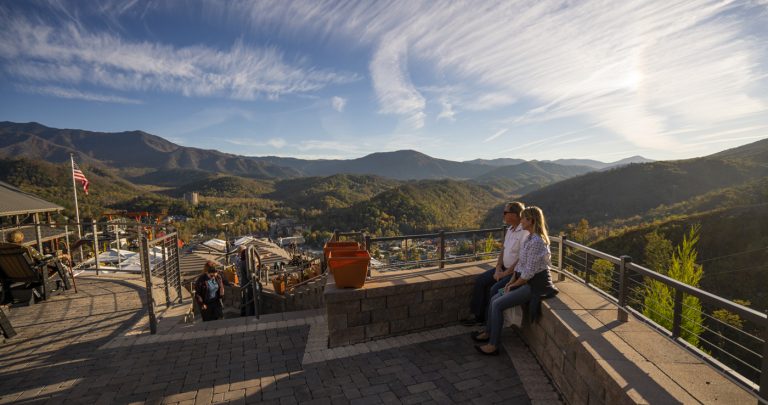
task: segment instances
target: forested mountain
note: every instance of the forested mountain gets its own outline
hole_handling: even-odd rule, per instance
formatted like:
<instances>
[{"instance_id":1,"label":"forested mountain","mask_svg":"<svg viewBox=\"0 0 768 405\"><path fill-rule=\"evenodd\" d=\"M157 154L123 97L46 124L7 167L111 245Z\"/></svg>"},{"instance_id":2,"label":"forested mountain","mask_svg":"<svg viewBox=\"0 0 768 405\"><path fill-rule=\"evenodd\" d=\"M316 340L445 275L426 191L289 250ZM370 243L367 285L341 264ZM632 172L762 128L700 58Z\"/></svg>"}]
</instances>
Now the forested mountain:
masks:
<instances>
[{"instance_id":1,"label":"forested mountain","mask_svg":"<svg viewBox=\"0 0 768 405\"><path fill-rule=\"evenodd\" d=\"M264 196L282 202L297 210L320 210L324 212L332 208L343 208L359 202L367 200L380 193L397 186L400 182L375 176L340 174L326 177L314 177L283 180L277 181L274 185L274 191Z\"/></svg>"},{"instance_id":2,"label":"forested mountain","mask_svg":"<svg viewBox=\"0 0 768 405\"><path fill-rule=\"evenodd\" d=\"M407 183L383 192L368 200L344 209L331 210L323 216L319 225L333 229L360 230L365 229L379 235L408 234L440 230L463 229L471 229L479 227L481 216L488 208L502 200L502 196L493 193L484 187L454 180L424 180Z\"/></svg>"},{"instance_id":3,"label":"forested mountain","mask_svg":"<svg viewBox=\"0 0 768 405\"><path fill-rule=\"evenodd\" d=\"M587 173L594 170L587 166L565 166L552 163L532 161L509 166L503 166L483 175L477 177L472 181L491 187L496 190L505 195L521 195L559 181Z\"/></svg>"},{"instance_id":4,"label":"forested mountain","mask_svg":"<svg viewBox=\"0 0 768 405\"><path fill-rule=\"evenodd\" d=\"M50 128L36 123L18 124L3 121L0 125L0 158L23 157L57 163L69 161L70 153L74 153L80 162L85 161L113 168L150 168L158 170L173 169L190 169L214 172L223 172L260 178L268 178L298 176L298 172L288 168L280 167L248 157L239 156L216 151L180 146L154 135L139 131L112 133Z\"/></svg>"},{"instance_id":5,"label":"forested mountain","mask_svg":"<svg viewBox=\"0 0 768 405\"><path fill-rule=\"evenodd\" d=\"M274 190L273 183L268 180L262 180L252 179L234 176L213 176L197 181L183 185L169 192L169 194L180 198L186 193L193 192L198 192L201 196L232 198L258 198Z\"/></svg>"},{"instance_id":6,"label":"forested mountain","mask_svg":"<svg viewBox=\"0 0 768 405\"><path fill-rule=\"evenodd\" d=\"M551 161L546 161L548 162L560 165L573 166L587 166L597 170L601 170L623 166L633 163L648 163L653 161L640 156L633 156L615 162L607 163L589 159L559 159Z\"/></svg>"},{"instance_id":7,"label":"forested mountain","mask_svg":"<svg viewBox=\"0 0 768 405\"><path fill-rule=\"evenodd\" d=\"M522 199L531 204L539 205L544 209L553 228L559 228L584 218L591 224L606 224L615 220L643 214L662 205L670 206L721 188L730 187L768 176L768 166L763 158L768 142L761 141L732 151L727 155L716 155L686 160L633 164L601 172L594 172L547 186L527 194Z\"/></svg>"},{"instance_id":8,"label":"forested mountain","mask_svg":"<svg viewBox=\"0 0 768 405\"><path fill-rule=\"evenodd\" d=\"M141 184L149 184L168 187L178 186L204 179L206 172L262 179L281 179L301 177L321 177L339 174L373 175L400 180L427 179L472 179L490 172L500 166L525 162L523 160L509 158L460 162L434 158L413 150L375 153L356 159L340 160L307 160L272 156L258 157L241 156L209 150L181 146L154 135L139 131L112 133L50 128L37 123L22 123L0 122L0 158L26 157L56 163L67 162L71 153L75 154L78 161L116 170L124 177ZM598 162L594 164L613 165Z\"/></svg>"},{"instance_id":9,"label":"forested mountain","mask_svg":"<svg viewBox=\"0 0 768 405\"><path fill-rule=\"evenodd\" d=\"M440 179L444 178L459 179L469 179L483 174L493 169L494 167L482 164L463 162L458 162L434 158L419 152L411 150L399 150L401 151L374 153L357 159L343 160L324 160L310 161L291 158L267 157L255 159L272 164L289 167L299 171L305 176L326 176L334 174L367 174L401 180L418 179Z\"/></svg>"},{"instance_id":10,"label":"forested mountain","mask_svg":"<svg viewBox=\"0 0 768 405\"><path fill-rule=\"evenodd\" d=\"M65 215L74 219L74 202L71 169L67 164L53 164L37 160L19 159L10 160L0 159L0 180L6 182L46 200L58 204L65 208ZM158 201L163 201L166 208L176 203L169 198L161 196L138 187L133 184L97 167L84 166L90 185L91 193L86 196L78 184L79 205L82 218L100 215L115 203L145 198L149 198Z\"/></svg>"}]
</instances>

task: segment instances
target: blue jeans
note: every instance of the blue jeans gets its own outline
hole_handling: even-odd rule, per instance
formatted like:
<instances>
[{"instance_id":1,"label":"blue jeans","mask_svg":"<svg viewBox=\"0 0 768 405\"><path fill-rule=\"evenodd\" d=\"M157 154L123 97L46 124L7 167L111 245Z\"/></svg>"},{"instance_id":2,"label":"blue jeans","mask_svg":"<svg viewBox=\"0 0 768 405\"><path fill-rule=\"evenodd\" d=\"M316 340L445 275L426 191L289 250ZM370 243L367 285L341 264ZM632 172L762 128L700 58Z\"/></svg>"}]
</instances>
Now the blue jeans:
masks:
<instances>
[{"instance_id":1,"label":"blue jeans","mask_svg":"<svg viewBox=\"0 0 768 405\"><path fill-rule=\"evenodd\" d=\"M511 278L511 275L503 278L497 282L493 277L495 271L495 267L481 274L476 278L470 306L470 309L472 313L478 321L485 321L489 298L497 293L500 287L502 289Z\"/></svg>"},{"instance_id":2,"label":"blue jeans","mask_svg":"<svg viewBox=\"0 0 768 405\"><path fill-rule=\"evenodd\" d=\"M515 289L502 295L497 292L491 299L488 309L487 320L485 330L488 334L490 338L490 344L498 347L503 326L503 312L505 309L524 304L530 300L532 295L530 286L527 283Z\"/></svg>"}]
</instances>

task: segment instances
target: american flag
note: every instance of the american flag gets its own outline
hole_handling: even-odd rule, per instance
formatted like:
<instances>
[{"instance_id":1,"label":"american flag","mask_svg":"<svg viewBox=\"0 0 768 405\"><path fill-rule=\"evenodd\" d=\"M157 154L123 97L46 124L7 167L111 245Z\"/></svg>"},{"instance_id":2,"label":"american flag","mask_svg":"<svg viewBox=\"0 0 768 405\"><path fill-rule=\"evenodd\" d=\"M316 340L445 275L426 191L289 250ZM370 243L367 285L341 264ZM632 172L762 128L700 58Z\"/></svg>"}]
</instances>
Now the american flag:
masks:
<instances>
[{"instance_id":1,"label":"american flag","mask_svg":"<svg viewBox=\"0 0 768 405\"><path fill-rule=\"evenodd\" d=\"M89 180L88 182L88 180L78 166L78 165L73 162L73 178L81 183L82 187L85 194L88 195Z\"/></svg>"}]
</instances>

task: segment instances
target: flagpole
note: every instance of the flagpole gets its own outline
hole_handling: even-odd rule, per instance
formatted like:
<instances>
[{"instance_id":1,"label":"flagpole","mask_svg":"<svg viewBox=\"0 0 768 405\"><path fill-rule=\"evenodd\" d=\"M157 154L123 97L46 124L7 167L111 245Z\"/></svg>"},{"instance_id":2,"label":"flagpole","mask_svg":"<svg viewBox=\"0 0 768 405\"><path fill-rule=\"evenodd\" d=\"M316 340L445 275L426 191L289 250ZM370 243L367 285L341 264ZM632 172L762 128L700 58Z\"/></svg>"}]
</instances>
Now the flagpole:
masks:
<instances>
[{"instance_id":1,"label":"flagpole","mask_svg":"<svg viewBox=\"0 0 768 405\"><path fill-rule=\"evenodd\" d=\"M77 190L76 181L74 177L74 162L73 153L70 153L71 163L71 173L73 185L74 204L75 208L76 220L77 228L76 226L77 232L78 240L82 239L82 234L80 221L79 210L77 195ZM79 247L80 257L81 262L84 256L83 255L82 246Z\"/></svg>"}]
</instances>

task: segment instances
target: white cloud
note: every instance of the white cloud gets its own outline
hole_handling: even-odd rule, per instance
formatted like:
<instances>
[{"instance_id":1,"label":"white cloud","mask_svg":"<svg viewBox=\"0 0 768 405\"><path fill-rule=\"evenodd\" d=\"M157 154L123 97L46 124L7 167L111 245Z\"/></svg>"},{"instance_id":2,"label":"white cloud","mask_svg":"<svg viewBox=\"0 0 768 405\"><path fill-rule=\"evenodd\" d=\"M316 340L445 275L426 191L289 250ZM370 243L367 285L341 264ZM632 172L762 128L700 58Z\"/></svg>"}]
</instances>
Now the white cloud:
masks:
<instances>
[{"instance_id":1,"label":"white cloud","mask_svg":"<svg viewBox=\"0 0 768 405\"><path fill-rule=\"evenodd\" d=\"M373 82L373 86L379 100L381 113L402 115L407 126L414 129L423 128L426 115L424 111L426 102L424 98L410 81L407 69L407 41L401 36L391 36L382 39L370 64L371 77Z\"/></svg>"},{"instance_id":2,"label":"white cloud","mask_svg":"<svg viewBox=\"0 0 768 405\"><path fill-rule=\"evenodd\" d=\"M88 84L123 91L151 91L182 94L190 97L197 96L220 97L251 101L259 97L276 99L284 95L313 92L334 84L347 83L360 79L357 75L286 62L282 53L274 47L254 47L245 45L242 41L235 42L229 49L220 50L204 46L177 47L155 43L128 41L110 33L86 31L73 23L58 27L49 26L20 17L16 18L0 18L0 58L7 73L16 78L30 81L74 85Z\"/></svg>"},{"instance_id":3,"label":"white cloud","mask_svg":"<svg viewBox=\"0 0 768 405\"><path fill-rule=\"evenodd\" d=\"M443 119L447 119L449 121L455 121L455 114L456 114L453 110L453 105L444 99L441 101L442 109L439 115L438 114L437 120Z\"/></svg>"},{"instance_id":4,"label":"white cloud","mask_svg":"<svg viewBox=\"0 0 768 405\"><path fill-rule=\"evenodd\" d=\"M334 110L338 112L343 112L345 107L347 103L347 99L337 96L335 96L331 98L331 104Z\"/></svg>"},{"instance_id":5,"label":"white cloud","mask_svg":"<svg viewBox=\"0 0 768 405\"><path fill-rule=\"evenodd\" d=\"M21 91L55 97L69 99L76 99L99 102L126 104L142 104L141 100L117 96L111 95L106 95L88 92L84 92L76 89L65 88L54 86L17 86Z\"/></svg>"}]
</instances>

